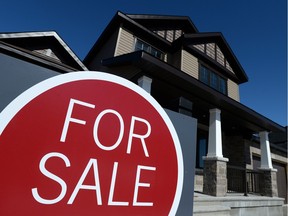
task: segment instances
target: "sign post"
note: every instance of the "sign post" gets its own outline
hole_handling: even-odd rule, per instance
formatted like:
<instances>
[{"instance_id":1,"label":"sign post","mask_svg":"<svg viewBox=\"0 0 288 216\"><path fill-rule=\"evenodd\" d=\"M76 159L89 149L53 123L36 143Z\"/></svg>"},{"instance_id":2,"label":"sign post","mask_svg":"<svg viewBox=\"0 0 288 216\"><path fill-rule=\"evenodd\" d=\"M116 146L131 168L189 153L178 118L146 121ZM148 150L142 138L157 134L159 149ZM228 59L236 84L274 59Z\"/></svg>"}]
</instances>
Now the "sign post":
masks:
<instances>
[{"instance_id":1,"label":"sign post","mask_svg":"<svg viewBox=\"0 0 288 216\"><path fill-rule=\"evenodd\" d=\"M183 185L183 161L181 147L175 130L168 116L158 103L145 91L131 82L119 77L100 72L75 72L48 79L32 87L18 97L0 113L0 168L1 172L0 185L0 215L96 215L162 215L175 215L179 204Z\"/></svg>"}]
</instances>

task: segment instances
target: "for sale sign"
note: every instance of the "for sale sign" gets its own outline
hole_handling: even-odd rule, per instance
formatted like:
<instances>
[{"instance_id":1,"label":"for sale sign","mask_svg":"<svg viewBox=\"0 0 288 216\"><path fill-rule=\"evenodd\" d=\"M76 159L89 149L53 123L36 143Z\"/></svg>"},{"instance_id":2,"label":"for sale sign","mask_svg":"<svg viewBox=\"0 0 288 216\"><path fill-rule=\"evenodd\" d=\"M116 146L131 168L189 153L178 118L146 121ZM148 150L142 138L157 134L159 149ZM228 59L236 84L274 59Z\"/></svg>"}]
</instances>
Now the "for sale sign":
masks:
<instances>
[{"instance_id":1,"label":"for sale sign","mask_svg":"<svg viewBox=\"0 0 288 216\"><path fill-rule=\"evenodd\" d=\"M151 96L138 86L122 78L100 72L76 72L54 77L37 84L22 94L17 98L0 113L0 169L1 173L0 184L0 215L56 215L67 216L78 215L82 216L97 215L175 215L181 195L183 182L183 164L181 148L176 133L170 120L162 108Z\"/></svg>"}]
</instances>

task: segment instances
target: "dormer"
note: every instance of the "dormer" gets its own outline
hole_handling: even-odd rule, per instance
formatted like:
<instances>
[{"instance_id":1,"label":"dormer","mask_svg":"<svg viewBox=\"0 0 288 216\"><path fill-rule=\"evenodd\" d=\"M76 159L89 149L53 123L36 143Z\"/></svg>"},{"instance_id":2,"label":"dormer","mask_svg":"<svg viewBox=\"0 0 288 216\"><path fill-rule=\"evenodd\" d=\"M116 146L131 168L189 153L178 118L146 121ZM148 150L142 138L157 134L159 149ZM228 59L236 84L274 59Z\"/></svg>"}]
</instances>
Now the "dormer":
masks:
<instances>
[{"instance_id":1,"label":"dormer","mask_svg":"<svg viewBox=\"0 0 288 216\"><path fill-rule=\"evenodd\" d=\"M170 61L174 66L179 68L186 73L192 76L203 83L235 100L240 101L239 84L243 83L248 81L248 77L232 51L230 47L221 33L196 33L194 34L184 34L183 36L173 43L174 48L174 52L171 56L171 60Z\"/></svg>"}]
</instances>

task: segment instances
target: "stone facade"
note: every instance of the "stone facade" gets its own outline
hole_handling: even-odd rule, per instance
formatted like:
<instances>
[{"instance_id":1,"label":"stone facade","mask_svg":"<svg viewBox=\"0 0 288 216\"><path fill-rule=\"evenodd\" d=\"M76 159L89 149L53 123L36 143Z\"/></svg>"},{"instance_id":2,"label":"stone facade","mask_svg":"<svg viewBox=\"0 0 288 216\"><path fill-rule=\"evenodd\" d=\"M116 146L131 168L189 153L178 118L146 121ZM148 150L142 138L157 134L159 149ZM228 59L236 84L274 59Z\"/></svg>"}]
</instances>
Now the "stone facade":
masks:
<instances>
[{"instance_id":1,"label":"stone facade","mask_svg":"<svg viewBox=\"0 0 288 216\"><path fill-rule=\"evenodd\" d=\"M275 170L262 170L263 174L263 180L261 184L262 192L263 195L266 196L274 197L278 197L277 180L277 171Z\"/></svg>"},{"instance_id":2,"label":"stone facade","mask_svg":"<svg viewBox=\"0 0 288 216\"><path fill-rule=\"evenodd\" d=\"M201 192L203 192L203 170L196 169L194 179L194 191Z\"/></svg>"},{"instance_id":3,"label":"stone facade","mask_svg":"<svg viewBox=\"0 0 288 216\"><path fill-rule=\"evenodd\" d=\"M204 194L215 196L225 196L227 192L227 172L226 174L227 166L227 161L229 161L225 158L222 159L224 160L218 159L213 159L206 157L205 159L204 157L204 162L203 189Z\"/></svg>"}]
</instances>

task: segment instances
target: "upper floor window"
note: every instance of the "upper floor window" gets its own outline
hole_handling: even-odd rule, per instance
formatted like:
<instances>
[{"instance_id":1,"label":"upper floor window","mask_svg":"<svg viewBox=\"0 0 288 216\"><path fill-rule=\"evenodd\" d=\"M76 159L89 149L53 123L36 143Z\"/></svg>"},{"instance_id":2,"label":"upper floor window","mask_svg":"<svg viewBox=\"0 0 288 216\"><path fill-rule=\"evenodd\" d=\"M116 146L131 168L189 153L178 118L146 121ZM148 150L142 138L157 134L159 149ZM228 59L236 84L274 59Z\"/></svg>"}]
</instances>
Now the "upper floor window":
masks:
<instances>
[{"instance_id":1,"label":"upper floor window","mask_svg":"<svg viewBox=\"0 0 288 216\"><path fill-rule=\"evenodd\" d=\"M223 78L209 69L202 65L200 65L199 78L200 81L208 85L218 91L226 95L227 93L227 80Z\"/></svg>"},{"instance_id":2,"label":"upper floor window","mask_svg":"<svg viewBox=\"0 0 288 216\"><path fill-rule=\"evenodd\" d=\"M138 39L136 39L135 47L135 51L141 50L145 51L154 56L162 60L164 59L164 53L148 44Z\"/></svg>"}]
</instances>

